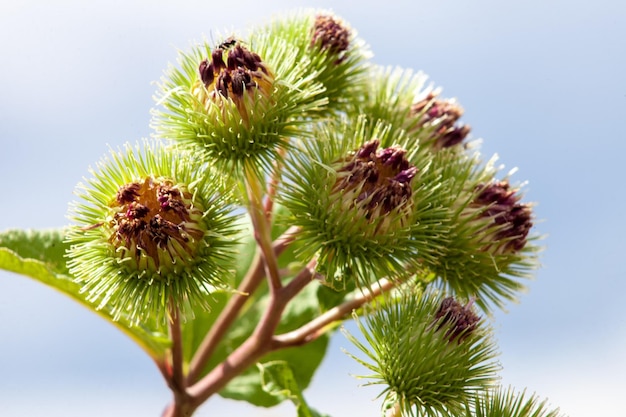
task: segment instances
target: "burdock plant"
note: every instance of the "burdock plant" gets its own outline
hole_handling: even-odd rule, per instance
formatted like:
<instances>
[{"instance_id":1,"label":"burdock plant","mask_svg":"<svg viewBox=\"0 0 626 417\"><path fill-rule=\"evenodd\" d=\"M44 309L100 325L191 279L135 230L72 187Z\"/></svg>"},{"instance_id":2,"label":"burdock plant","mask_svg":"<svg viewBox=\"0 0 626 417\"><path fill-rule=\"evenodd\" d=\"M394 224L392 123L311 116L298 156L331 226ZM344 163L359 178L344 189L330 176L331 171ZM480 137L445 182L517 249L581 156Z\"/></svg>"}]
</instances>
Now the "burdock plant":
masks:
<instances>
[{"instance_id":1,"label":"burdock plant","mask_svg":"<svg viewBox=\"0 0 626 417\"><path fill-rule=\"evenodd\" d=\"M426 84L426 78L407 69L376 66L367 46L344 20L327 11L301 11L275 20L244 35L233 34L191 46L166 71L159 83L152 120L153 138L109 152L79 185L69 212L70 226L54 231L7 231L0 235L0 267L32 277L63 292L118 327L140 345L154 361L173 395L162 416L187 417L214 394L268 408L290 398L300 417L317 415L302 395L325 354L329 339L346 320L355 320L360 336L343 331L356 348L347 354L369 370L365 383L380 385L384 416L559 416L543 402L498 385L497 345L491 330L490 312L517 298L537 264L538 247L532 205L524 201L520 185L479 153L460 105Z\"/></svg>"}]
</instances>

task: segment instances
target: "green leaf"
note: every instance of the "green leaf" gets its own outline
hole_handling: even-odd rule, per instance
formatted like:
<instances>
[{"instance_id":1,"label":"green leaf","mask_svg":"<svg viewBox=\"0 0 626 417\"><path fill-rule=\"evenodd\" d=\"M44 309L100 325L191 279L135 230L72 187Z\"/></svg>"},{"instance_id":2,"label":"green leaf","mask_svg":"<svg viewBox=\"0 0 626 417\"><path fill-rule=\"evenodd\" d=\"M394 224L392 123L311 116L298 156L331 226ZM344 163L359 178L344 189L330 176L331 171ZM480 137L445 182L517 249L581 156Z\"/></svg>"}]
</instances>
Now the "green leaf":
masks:
<instances>
[{"instance_id":1,"label":"green leaf","mask_svg":"<svg viewBox=\"0 0 626 417\"><path fill-rule=\"evenodd\" d=\"M271 361L263 364L260 363L256 365L259 368L263 390L269 394L283 400L288 399L292 401L297 409L298 417L313 417L296 381L292 370L285 361Z\"/></svg>"},{"instance_id":2,"label":"green leaf","mask_svg":"<svg viewBox=\"0 0 626 417\"><path fill-rule=\"evenodd\" d=\"M347 282L345 288L333 288L327 285L320 285L317 296L323 311L327 311L340 304L345 300L348 295L353 294L356 287L354 281L355 280L351 280Z\"/></svg>"},{"instance_id":3,"label":"green leaf","mask_svg":"<svg viewBox=\"0 0 626 417\"><path fill-rule=\"evenodd\" d=\"M132 326L123 317L115 322L106 307L98 310L95 304L88 302L85 298L86 294L81 293L81 288L70 275L65 264L64 254L68 246L64 241L64 229L40 230L10 230L0 233L0 269L23 275L31 278L57 290L81 304L110 322L132 339L153 358L157 360L163 357L169 345L169 340L164 333L164 329L160 329L153 325L146 325L142 327Z\"/></svg>"},{"instance_id":4,"label":"green leaf","mask_svg":"<svg viewBox=\"0 0 626 417\"><path fill-rule=\"evenodd\" d=\"M276 397L282 400L288 399L292 401L296 407L298 417L328 417L327 415L319 413L309 407L304 398L294 375L293 370L286 361L277 360L264 363L257 364L260 374L262 383L262 387L267 393Z\"/></svg>"},{"instance_id":5,"label":"green leaf","mask_svg":"<svg viewBox=\"0 0 626 417\"><path fill-rule=\"evenodd\" d=\"M19 230L15 229L5 231L0 234L0 247L10 249L21 258L37 261L59 274L69 275L67 269L64 254L68 245L63 242L64 234L62 229L38 230ZM22 273L21 271L4 268L4 264L2 268L18 273Z\"/></svg>"}]
</instances>

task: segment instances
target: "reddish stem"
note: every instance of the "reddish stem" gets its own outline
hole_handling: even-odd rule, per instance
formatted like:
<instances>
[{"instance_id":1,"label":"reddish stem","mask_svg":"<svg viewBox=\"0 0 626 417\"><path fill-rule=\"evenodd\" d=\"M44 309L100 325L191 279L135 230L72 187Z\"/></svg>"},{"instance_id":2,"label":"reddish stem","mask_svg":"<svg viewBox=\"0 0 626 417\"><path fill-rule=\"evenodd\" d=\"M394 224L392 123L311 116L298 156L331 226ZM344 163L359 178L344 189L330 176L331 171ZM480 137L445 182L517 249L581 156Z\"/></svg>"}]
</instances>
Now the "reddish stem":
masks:
<instances>
[{"instance_id":1,"label":"reddish stem","mask_svg":"<svg viewBox=\"0 0 626 417\"><path fill-rule=\"evenodd\" d=\"M188 388L191 403L194 409L198 407L212 395L216 393L236 376L255 363L267 353L278 348L272 342L273 335L281 319L284 309L290 300L304 288L311 280L313 273L312 263L305 267L287 286L277 289L274 293L264 314L252 335L220 364L194 385Z\"/></svg>"},{"instance_id":2,"label":"reddish stem","mask_svg":"<svg viewBox=\"0 0 626 417\"><path fill-rule=\"evenodd\" d=\"M365 289L356 297L341 304L331 309L297 329L280 335L274 336L273 341L274 346L282 348L292 346L301 345L312 341L324 333L323 329L330 324L343 319L355 309L358 308L384 292L389 290L395 286L396 282L385 279L382 279L372 286L371 290Z\"/></svg>"},{"instance_id":3,"label":"reddish stem","mask_svg":"<svg viewBox=\"0 0 626 417\"><path fill-rule=\"evenodd\" d=\"M172 404L165 411L163 417L190 417L194 410L190 406L190 398L187 392L183 370L182 332L181 327L179 309L172 300L169 304L169 321L170 337L172 341L170 364L166 364L164 375L169 386L173 393L174 397Z\"/></svg>"},{"instance_id":4,"label":"reddish stem","mask_svg":"<svg viewBox=\"0 0 626 417\"><path fill-rule=\"evenodd\" d=\"M187 383L190 384L197 382L203 370L219 343L239 314L241 309L248 299L248 295L254 292L263 280L264 276L264 265L261 255L257 252L248 272L242 281L238 289L238 293L233 294L200 345L189 366L189 373L187 377ZM274 243L273 248L276 258L293 242L297 228L292 227L280 236Z\"/></svg>"}]
</instances>

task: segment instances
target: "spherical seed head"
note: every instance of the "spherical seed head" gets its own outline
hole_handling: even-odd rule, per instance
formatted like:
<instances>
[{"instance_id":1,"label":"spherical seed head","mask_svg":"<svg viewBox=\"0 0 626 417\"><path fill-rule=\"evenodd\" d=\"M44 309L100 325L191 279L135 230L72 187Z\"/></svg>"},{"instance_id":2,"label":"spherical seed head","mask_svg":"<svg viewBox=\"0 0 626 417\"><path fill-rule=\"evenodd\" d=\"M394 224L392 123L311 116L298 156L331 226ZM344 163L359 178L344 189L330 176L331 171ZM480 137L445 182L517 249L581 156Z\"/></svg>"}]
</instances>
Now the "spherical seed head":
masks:
<instances>
[{"instance_id":1,"label":"spherical seed head","mask_svg":"<svg viewBox=\"0 0 626 417\"><path fill-rule=\"evenodd\" d=\"M364 359L352 356L371 371L370 375L360 377L370 381L367 385L380 384L384 386L385 403L396 403L403 416L423 416L456 415L475 390L483 390L493 386L498 367L495 361L496 349L485 322L473 322L471 331L466 329L455 336L459 320L467 312L447 299L442 301L434 294L423 294L404 288L398 293L389 296L379 305L374 304L364 312L364 319L354 315L365 342L360 341L350 335L347 337L366 355Z\"/></svg>"},{"instance_id":2,"label":"spherical seed head","mask_svg":"<svg viewBox=\"0 0 626 417\"><path fill-rule=\"evenodd\" d=\"M532 210L530 206L519 202L521 197L517 194L517 190L511 188L508 181L498 181L487 184L481 184L476 187L476 195L471 207L482 209L481 217L491 220L489 227L494 228L493 243L488 245L487 248L498 253L515 253L520 251L525 247L528 234L533 225L532 220Z\"/></svg>"},{"instance_id":3,"label":"spherical seed head","mask_svg":"<svg viewBox=\"0 0 626 417\"><path fill-rule=\"evenodd\" d=\"M144 148L127 147L125 151L112 152L112 157L103 161L86 185L79 185L78 192L81 201L74 205L69 216L78 224L69 232L68 268L90 300L99 308L106 309L117 319L123 316L128 322L136 324L148 319L165 320L170 302L179 307L182 316L192 316L194 308L209 308L209 293L226 287L231 272L234 255L235 219L227 194L223 192L221 182L207 173L198 178L188 156L145 144Z\"/></svg>"}]
</instances>

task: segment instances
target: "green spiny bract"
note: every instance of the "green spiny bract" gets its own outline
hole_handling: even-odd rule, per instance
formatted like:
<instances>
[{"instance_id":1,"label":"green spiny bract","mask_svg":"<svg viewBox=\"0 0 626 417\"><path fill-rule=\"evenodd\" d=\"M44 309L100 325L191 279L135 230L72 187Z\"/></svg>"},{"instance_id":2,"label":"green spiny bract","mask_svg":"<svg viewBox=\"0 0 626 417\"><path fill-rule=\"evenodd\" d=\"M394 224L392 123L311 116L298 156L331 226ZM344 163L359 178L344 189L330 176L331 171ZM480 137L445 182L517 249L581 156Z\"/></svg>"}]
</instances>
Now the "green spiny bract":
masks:
<instances>
[{"instance_id":1,"label":"green spiny bract","mask_svg":"<svg viewBox=\"0 0 626 417\"><path fill-rule=\"evenodd\" d=\"M465 413L458 415L466 417L563 417L558 408L555 409L548 406L547 400L541 400L535 395L527 395L526 391L516 392L510 388L506 389L502 387L475 393L474 398L471 398L466 407Z\"/></svg>"},{"instance_id":2,"label":"green spiny bract","mask_svg":"<svg viewBox=\"0 0 626 417\"><path fill-rule=\"evenodd\" d=\"M440 229L445 214L437 200L436 183L423 184L415 180L420 176L419 169L427 165L427 161L419 160L424 154L415 143L407 142L402 136L389 138L385 126L381 124L370 132L366 132L366 119L360 118L352 121L343 120L338 126L323 125L315 131L315 140L307 142L286 160L285 182L281 195L281 203L293 213L289 222L300 227L299 238L302 259L318 256L318 272L325 275L327 284L337 288L345 288L347 280L356 280L357 286L369 286L373 278L396 277L418 269L424 258L436 257L441 250L446 233Z\"/></svg>"},{"instance_id":3,"label":"green spiny bract","mask_svg":"<svg viewBox=\"0 0 626 417\"><path fill-rule=\"evenodd\" d=\"M206 42L179 54L178 67L171 66L159 86L157 101L165 109L154 111L153 124L157 137L174 141L183 148L192 152L202 161L226 175L241 179L243 167L260 173L269 171L284 149L289 147L289 139L307 137L307 131L302 126L307 116L327 103L321 84L314 79L316 74L296 60L298 51L282 39L269 36L259 36L249 43L234 38L213 48Z\"/></svg>"},{"instance_id":4,"label":"green spiny bract","mask_svg":"<svg viewBox=\"0 0 626 417\"><path fill-rule=\"evenodd\" d=\"M147 145L133 148L128 144L124 151L112 152L110 157L103 160L92 173L92 178L77 187L79 201L73 205L69 216L76 224L69 233L67 239L70 244L68 266L90 301L111 310L114 318L125 316L131 322L138 324L150 318L163 323L171 303L181 311L183 316L193 316L194 307L209 309L209 293L228 289L228 279L233 269L237 216L232 213L233 207L219 180L212 175L200 174L187 154L174 152L171 148Z\"/></svg>"},{"instance_id":5,"label":"green spiny bract","mask_svg":"<svg viewBox=\"0 0 626 417\"><path fill-rule=\"evenodd\" d=\"M373 373L358 378L368 380L365 385L381 384L385 386L382 392L385 404L393 404L403 416L426 416L455 415L461 412L474 393L494 386L498 368L495 345L491 337L491 331L483 321L479 321L469 306L457 308L452 316L442 303L441 298L431 293L405 287L365 309L361 315L353 314L364 338L359 339L347 333L347 337L367 356L363 359L349 354Z\"/></svg>"},{"instance_id":6,"label":"green spiny bract","mask_svg":"<svg viewBox=\"0 0 626 417\"><path fill-rule=\"evenodd\" d=\"M282 40L297 54L293 62L298 67L291 70L300 71L300 67L306 67L307 70L322 87L318 94L310 96L310 100L323 98L326 104L309 111L308 117L331 117L354 108L354 103L360 100L359 94L369 66L367 60L371 55L368 48L347 23L329 11L321 10L306 10L276 20L267 25L253 31L251 35L251 40L269 37L275 41ZM268 59L272 59L275 54L274 50L268 50Z\"/></svg>"}]
</instances>

